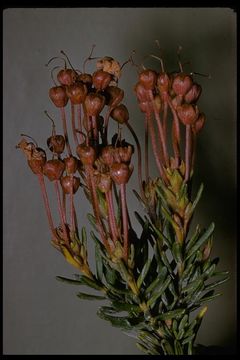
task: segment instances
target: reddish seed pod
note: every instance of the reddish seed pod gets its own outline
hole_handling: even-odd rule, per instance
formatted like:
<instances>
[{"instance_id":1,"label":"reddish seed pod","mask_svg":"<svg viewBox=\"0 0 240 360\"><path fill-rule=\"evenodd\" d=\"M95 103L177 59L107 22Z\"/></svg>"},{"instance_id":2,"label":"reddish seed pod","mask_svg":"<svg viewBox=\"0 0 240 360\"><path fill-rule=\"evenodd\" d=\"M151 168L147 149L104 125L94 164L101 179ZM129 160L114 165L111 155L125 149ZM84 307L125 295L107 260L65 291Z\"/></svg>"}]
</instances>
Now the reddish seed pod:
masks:
<instances>
[{"instance_id":1,"label":"reddish seed pod","mask_svg":"<svg viewBox=\"0 0 240 360\"><path fill-rule=\"evenodd\" d=\"M80 159L83 165L93 165L95 161L97 156L96 157L96 152L94 148L90 146L88 146L84 144L77 145L76 152Z\"/></svg>"},{"instance_id":2,"label":"reddish seed pod","mask_svg":"<svg viewBox=\"0 0 240 360\"><path fill-rule=\"evenodd\" d=\"M195 134L196 134L201 131L204 126L206 119L206 117L204 113L200 113L198 118L194 124L192 125L192 129Z\"/></svg>"},{"instance_id":3,"label":"reddish seed pod","mask_svg":"<svg viewBox=\"0 0 240 360\"><path fill-rule=\"evenodd\" d=\"M71 85L66 88L66 93L72 104L76 105L77 104L82 104L84 101L86 97L87 93L87 89L86 85L80 83L76 83Z\"/></svg>"},{"instance_id":4,"label":"reddish seed pod","mask_svg":"<svg viewBox=\"0 0 240 360\"><path fill-rule=\"evenodd\" d=\"M78 159L76 157L72 156L65 158L64 159L65 167L67 174L73 174L77 171L78 165Z\"/></svg>"},{"instance_id":5,"label":"reddish seed pod","mask_svg":"<svg viewBox=\"0 0 240 360\"><path fill-rule=\"evenodd\" d=\"M48 160L45 164L43 170L44 175L46 175L50 181L59 180L64 172L65 166L64 162L58 159L51 159L53 160Z\"/></svg>"},{"instance_id":6,"label":"reddish seed pod","mask_svg":"<svg viewBox=\"0 0 240 360\"><path fill-rule=\"evenodd\" d=\"M119 185L127 183L132 173L133 169L133 167L129 167L127 164L123 163L115 163L111 166L110 171L110 175L112 179L115 183Z\"/></svg>"},{"instance_id":7,"label":"reddish seed pod","mask_svg":"<svg viewBox=\"0 0 240 360\"><path fill-rule=\"evenodd\" d=\"M72 69L63 69L59 71L57 75L57 78L61 85L65 85L67 86L71 85L75 82L77 77L77 73Z\"/></svg>"},{"instance_id":8,"label":"reddish seed pod","mask_svg":"<svg viewBox=\"0 0 240 360\"><path fill-rule=\"evenodd\" d=\"M99 189L102 193L106 193L111 190L112 184L112 180L110 176L110 175L102 173L97 177L97 185Z\"/></svg>"},{"instance_id":9,"label":"reddish seed pod","mask_svg":"<svg viewBox=\"0 0 240 360\"><path fill-rule=\"evenodd\" d=\"M112 75L107 72L102 70L98 70L93 73L92 78L93 86L98 90L105 90L106 88L110 83L112 79Z\"/></svg>"},{"instance_id":10,"label":"reddish seed pod","mask_svg":"<svg viewBox=\"0 0 240 360\"><path fill-rule=\"evenodd\" d=\"M52 101L56 107L57 107L61 108L66 106L68 101L68 96L67 96L65 88L62 86L58 86L50 88L49 92L49 96Z\"/></svg>"},{"instance_id":11,"label":"reddish seed pod","mask_svg":"<svg viewBox=\"0 0 240 360\"><path fill-rule=\"evenodd\" d=\"M196 121L198 117L199 113L197 106L194 106L190 104L186 104L184 103L183 105L179 105L177 108L177 114L179 118L184 125L193 125Z\"/></svg>"},{"instance_id":12,"label":"reddish seed pod","mask_svg":"<svg viewBox=\"0 0 240 360\"><path fill-rule=\"evenodd\" d=\"M201 94L202 90L201 86L198 84L194 83L188 92L185 94L184 99L186 103L196 103L199 98Z\"/></svg>"},{"instance_id":13,"label":"reddish seed pod","mask_svg":"<svg viewBox=\"0 0 240 360\"><path fill-rule=\"evenodd\" d=\"M118 87L116 86L108 86L105 90L108 100L106 104L111 108L113 108L120 104L124 96L124 91Z\"/></svg>"},{"instance_id":14,"label":"reddish seed pod","mask_svg":"<svg viewBox=\"0 0 240 360\"><path fill-rule=\"evenodd\" d=\"M86 88L90 88L92 84L92 75L87 73L83 73L78 76L78 80L80 81L88 87Z\"/></svg>"},{"instance_id":15,"label":"reddish seed pod","mask_svg":"<svg viewBox=\"0 0 240 360\"><path fill-rule=\"evenodd\" d=\"M50 151L59 155L62 153L63 153L65 146L65 140L63 136L61 135L53 135L47 139L47 145Z\"/></svg>"},{"instance_id":16,"label":"reddish seed pod","mask_svg":"<svg viewBox=\"0 0 240 360\"><path fill-rule=\"evenodd\" d=\"M131 160L131 159L133 152L133 147L129 145L130 146L122 147L117 148L118 152L118 153L120 157L121 162L126 163L128 164Z\"/></svg>"},{"instance_id":17,"label":"reddish seed pod","mask_svg":"<svg viewBox=\"0 0 240 360\"><path fill-rule=\"evenodd\" d=\"M139 82L143 85L146 90L152 90L155 88L157 81L157 74L154 70L146 69L147 70L143 70L139 75Z\"/></svg>"},{"instance_id":18,"label":"reddish seed pod","mask_svg":"<svg viewBox=\"0 0 240 360\"><path fill-rule=\"evenodd\" d=\"M112 110L110 116L116 121L121 124L126 123L129 119L129 115L127 107L123 104L120 104Z\"/></svg>"},{"instance_id":19,"label":"reddish seed pod","mask_svg":"<svg viewBox=\"0 0 240 360\"><path fill-rule=\"evenodd\" d=\"M105 98L101 94L89 93L86 97L85 101L85 105L87 113L90 116L98 116L104 107L105 103Z\"/></svg>"},{"instance_id":20,"label":"reddish seed pod","mask_svg":"<svg viewBox=\"0 0 240 360\"><path fill-rule=\"evenodd\" d=\"M162 73L158 75L157 82L157 87L160 93L164 93L168 92L171 86L171 77L166 73Z\"/></svg>"},{"instance_id":21,"label":"reddish seed pod","mask_svg":"<svg viewBox=\"0 0 240 360\"><path fill-rule=\"evenodd\" d=\"M33 151L31 155L31 158L28 159L28 164L34 174L42 174L44 165L46 162L46 154L44 150L38 147L36 147Z\"/></svg>"},{"instance_id":22,"label":"reddish seed pod","mask_svg":"<svg viewBox=\"0 0 240 360\"><path fill-rule=\"evenodd\" d=\"M73 178L70 177L72 176L65 176L60 179L61 185L65 194L70 194L72 189L73 189L73 193L74 195L77 191L80 185L80 178L78 177L73 176Z\"/></svg>"},{"instance_id":23,"label":"reddish seed pod","mask_svg":"<svg viewBox=\"0 0 240 360\"><path fill-rule=\"evenodd\" d=\"M176 110L179 105L182 105L183 101L183 97L180 95L175 96L172 100L172 104L175 110Z\"/></svg>"},{"instance_id":24,"label":"reddish seed pod","mask_svg":"<svg viewBox=\"0 0 240 360\"><path fill-rule=\"evenodd\" d=\"M149 100L149 98L146 88L139 82L135 85L134 90L135 92L138 100L140 103L144 102L148 102Z\"/></svg>"},{"instance_id":25,"label":"reddish seed pod","mask_svg":"<svg viewBox=\"0 0 240 360\"><path fill-rule=\"evenodd\" d=\"M162 108L162 101L160 95L155 95L154 99L155 107L158 113L160 113L160 112Z\"/></svg>"},{"instance_id":26,"label":"reddish seed pod","mask_svg":"<svg viewBox=\"0 0 240 360\"><path fill-rule=\"evenodd\" d=\"M172 84L172 88L176 95L181 95L183 96L189 91L193 84L193 80L192 80L191 76L183 73L178 73L174 78Z\"/></svg>"},{"instance_id":27,"label":"reddish seed pod","mask_svg":"<svg viewBox=\"0 0 240 360\"><path fill-rule=\"evenodd\" d=\"M109 145L105 146L102 150L101 155L101 159L104 164L110 167L113 164L114 160L114 149L112 145Z\"/></svg>"}]
</instances>

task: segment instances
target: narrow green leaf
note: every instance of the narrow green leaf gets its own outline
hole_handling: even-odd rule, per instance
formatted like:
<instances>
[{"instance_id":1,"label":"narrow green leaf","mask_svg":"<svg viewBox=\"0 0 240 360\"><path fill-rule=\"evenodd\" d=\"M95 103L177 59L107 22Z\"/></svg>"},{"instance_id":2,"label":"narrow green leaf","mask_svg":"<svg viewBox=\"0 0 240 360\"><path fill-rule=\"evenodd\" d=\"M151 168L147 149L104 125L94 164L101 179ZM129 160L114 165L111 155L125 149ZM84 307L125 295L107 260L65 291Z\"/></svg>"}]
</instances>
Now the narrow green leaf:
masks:
<instances>
[{"instance_id":1,"label":"narrow green leaf","mask_svg":"<svg viewBox=\"0 0 240 360\"><path fill-rule=\"evenodd\" d=\"M86 285L94 289L98 290L102 290L102 285L97 283L97 281L95 281L83 275L75 275L82 284Z\"/></svg>"},{"instance_id":2,"label":"narrow green leaf","mask_svg":"<svg viewBox=\"0 0 240 360\"><path fill-rule=\"evenodd\" d=\"M165 320L170 319L177 318L181 316L185 313L185 309L175 309L177 310L170 311L166 313L161 314L155 317L155 319L160 320Z\"/></svg>"},{"instance_id":3,"label":"narrow green leaf","mask_svg":"<svg viewBox=\"0 0 240 360\"><path fill-rule=\"evenodd\" d=\"M190 342L195 338L195 334L192 335L186 338L182 341L182 345L186 344Z\"/></svg>"},{"instance_id":4,"label":"narrow green leaf","mask_svg":"<svg viewBox=\"0 0 240 360\"><path fill-rule=\"evenodd\" d=\"M134 211L135 216L142 227L143 229L145 225L145 222L143 218L138 214L139 213L135 211L135 213Z\"/></svg>"},{"instance_id":5,"label":"narrow green leaf","mask_svg":"<svg viewBox=\"0 0 240 360\"><path fill-rule=\"evenodd\" d=\"M191 294L203 283L203 279L199 278L201 279L194 280L196 281L191 282L185 287L181 290L184 292L189 293L187 294Z\"/></svg>"},{"instance_id":6,"label":"narrow green leaf","mask_svg":"<svg viewBox=\"0 0 240 360\"><path fill-rule=\"evenodd\" d=\"M83 281L79 280L71 279L64 277L60 276L56 276L56 279L62 282L69 283L67 284L79 285L77 286L81 285L85 285L85 283Z\"/></svg>"},{"instance_id":7,"label":"narrow green leaf","mask_svg":"<svg viewBox=\"0 0 240 360\"><path fill-rule=\"evenodd\" d=\"M161 341L161 345L163 349L165 355L174 355L174 350L168 341L164 339L164 340Z\"/></svg>"},{"instance_id":8,"label":"narrow green leaf","mask_svg":"<svg viewBox=\"0 0 240 360\"><path fill-rule=\"evenodd\" d=\"M166 278L167 274L167 269L164 265L159 273L159 274L155 280L149 285L145 292L146 295L155 289L156 286L160 286L161 282L162 284L163 282Z\"/></svg>"},{"instance_id":9,"label":"narrow green leaf","mask_svg":"<svg viewBox=\"0 0 240 360\"><path fill-rule=\"evenodd\" d=\"M204 187L203 183L202 182L197 193L195 200L194 200L190 210L188 214L186 214L188 217L189 218L191 217L201 197Z\"/></svg>"},{"instance_id":10,"label":"narrow green leaf","mask_svg":"<svg viewBox=\"0 0 240 360\"><path fill-rule=\"evenodd\" d=\"M96 266L97 278L101 281L102 281L103 273L103 261L100 251L101 251L100 247L96 242L95 244L95 258Z\"/></svg>"},{"instance_id":11,"label":"narrow green leaf","mask_svg":"<svg viewBox=\"0 0 240 360\"><path fill-rule=\"evenodd\" d=\"M172 247L172 253L174 258L176 262L177 263L181 263L182 261L182 249L181 245L177 242L175 242Z\"/></svg>"},{"instance_id":12,"label":"narrow green leaf","mask_svg":"<svg viewBox=\"0 0 240 360\"><path fill-rule=\"evenodd\" d=\"M87 237L86 228L84 227L82 227L81 236L82 245L86 248L87 246Z\"/></svg>"},{"instance_id":13,"label":"narrow green leaf","mask_svg":"<svg viewBox=\"0 0 240 360\"><path fill-rule=\"evenodd\" d=\"M156 234L159 238L160 239L165 243L166 243L169 248L171 248L172 244L171 239L169 239L158 229L157 228L152 222L151 225Z\"/></svg>"},{"instance_id":14,"label":"narrow green leaf","mask_svg":"<svg viewBox=\"0 0 240 360\"><path fill-rule=\"evenodd\" d=\"M184 329L187 324L188 318L188 314L185 314L181 320L179 324L178 330L180 331Z\"/></svg>"},{"instance_id":15,"label":"narrow green leaf","mask_svg":"<svg viewBox=\"0 0 240 360\"><path fill-rule=\"evenodd\" d=\"M81 299L88 300L103 300L107 298L103 296L99 296L85 293L80 292L76 295Z\"/></svg>"},{"instance_id":16,"label":"narrow green leaf","mask_svg":"<svg viewBox=\"0 0 240 360\"><path fill-rule=\"evenodd\" d=\"M187 255L186 260L198 250L209 238L212 234L214 230L215 226L214 223L211 223L211 225L209 227L197 241L190 249Z\"/></svg>"},{"instance_id":17,"label":"narrow green leaf","mask_svg":"<svg viewBox=\"0 0 240 360\"><path fill-rule=\"evenodd\" d=\"M196 229L193 235L192 236L188 242L187 240L186 247L186 254L189 250L197 240L199 238L200 232L200 227L201 226L197 225Z\"/></svg>"},{"instance_id":18,"label":"narrow green leaf","mask_svg":"<svg viewBox=\"0 0 240 360\"><path fill-rule=\"evenodd\" d=\"M96 226L96 219L95 218L92 214L88 213L87 216L88 219L90 223L96 232L97 231L98 231L97 227Z\"/></svg>"},{"instance_id":19,"label":"narrow green leaf","mask_svg":"<svg viewBox=\"0 0 240 360\"><path fill-rule=\"evenodd\" d=\"M199 300L199 304L203 304L205 302L211 301L216 298L222 295L222 293L218 293L210 296L206 296L205 298L205 296L200 299Z\"/></svg>"},{"instance_id":20,"label":"narrow green leaf","mask_svg":"<svg viewBox=\"0 0 240 360\"><path fill-rule=\"evenodd\" d=\"M171 280L171 278L169 275L167 278L157 291L158 292L154 293L152 297L147 301L147 305L151 307L153 307L154 306L156 302L163 293L168 286Z\"/></svg>"},{"instance_id":21,"label":"narrow green leaf","mask_svg":"<svg viewBox=\"0 0 240 360\"><path fill-rule=\"evenodd\" d=\"M177 355L183 355L183 350L178 340L175 339L174 342L174 347L176 356Z\"/></svg>"},{"instance_id":22,"label":"narrow green leaf","mask_svg":"<svg viewBox=\"0 0 240 360\"><path fill-rule=\"evenodd\" d=\"M112 301L112 306L119 312L123 311L134 312L142 312L142 311L139 307L139 306L135 304L131 304L117 301Z\"/></svg>"},{"instance_id":23,"label":"narrow green leaf","mask_svg":"<svg viewBox=\"0 0 240 360\"><path fill-rule=\"evenodd\" d=\"M215 287L220 285L224 283L228 280L229 280L229 276L225 278L217 281L213 283L206 285L204 290L208 290L207 291L215 288Z\"/></svg>"},{"instance_id":24,"label":"narrow green leaf","mask_svg":"<svg viewBox=\"0 0 240 360\"><path fill-rule=\"evenodd\" d=\"M147 354L147 355L151 355L149 350L148 350L147 346L144 345L138 342L137 341L136 345L139 349L141 351Z\"/></svg>"},{"instance_id":25,"label":"narrow green leaf","mask_svg":"<svg viewBox=\"0 0 240 360\"><path fill-rule=\"evenodd\" d=\"M150 268L150 267L152 260L153 259L148 259L143 268L137 280L137 285L138 289L140 289L143 282Z\"/></svg>"}]
</instances>

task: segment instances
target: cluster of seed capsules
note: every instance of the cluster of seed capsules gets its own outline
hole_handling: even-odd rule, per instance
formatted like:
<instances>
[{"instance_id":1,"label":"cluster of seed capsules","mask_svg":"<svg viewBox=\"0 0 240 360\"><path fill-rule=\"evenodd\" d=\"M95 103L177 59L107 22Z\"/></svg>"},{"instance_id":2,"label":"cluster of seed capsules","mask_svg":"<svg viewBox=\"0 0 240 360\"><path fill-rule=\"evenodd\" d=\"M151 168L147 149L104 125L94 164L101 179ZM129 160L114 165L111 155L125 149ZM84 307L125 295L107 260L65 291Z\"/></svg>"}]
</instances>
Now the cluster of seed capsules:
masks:
<instances>
[{"instance_id":1,"label":"cluster of seed capsules","mask_svg":"<svg viewBox=\"0 0 240 360\"><path fill-rule=\"evenodd\" d=\"M166 73L161 60L161 72L144 68L139 71L137 83L134 89L140 109L145 115L145 134L144 159L142 157L142 150L136 134L129 122L128 108L122 102L125 93L118 85L122 67L117 61L110 57L103 57L96 62L96 70L91 74L79 71L65 65L57 74L58 83L49 89L49 96L52 102L60 111L63 131L63 135L57 134L53 120L52 134L47 140L47 145L52 154L52 159L47 159L46 152L36 144L23 138L17 147L22 149L34 174L38 176L54 244L59 250L66 249L74 260L78 255L73 249L73 237L78 234L77 218L74 202L74 196L81 185L92 205L95 224L106 250L111 254L116 252L127 261L129 254L129 232L130 226L126 195L126 186L133 171L131 159L135 147L121 138L120 126L124 124L129 129L136 143L138 159L138 175L141 198L146 200L146 185L151 183L149 172L149 135L159 174L163 181L168 184L167 170L181 168L185 183L190 180L193 167L196 138L197 133L202 129L206 116L200 112L196 104L201 92L201 87L193 81L192 75L184 73L180 63L180 73ZM55 227L48 198L44 176L54 183L61 226ZM118 123L118 132L109 143L108 129L110 117ZM186 127L185 144L185 156L181 156L181 134L180 123ZM173 155L169 155L168 126L171 126L171 132ZM74 144L74 153L69 140L69 131L70 127ZM69 103L71 108L69 119L65 109ZM145 176L143 176L142 164L144 160ZM120 219L116 214L121 212ZM170 121L169 109L172 117ZM104 206L99 205L104 201Z\"/></svg>"},{"instance_id":2,"label":"cluster of seed capsules","mask_svg":"<svg viewBox=\"0 0 240 360\"><path fill-rule=\"evenodd\" d=\"M183 164L184 169L185 182L189 181L193 167L195 153L196 135L203 128L205 121L205 115L198 110L197 102L201 94L201 86L194 81L192 75L184 72L181 63L179 62L180 71L171 73L165 72L162 59L158 59L161 61L161 72L159 73L150 69L145 69L139 73L138 81L135 87L135 91L140 109L145 115L145 152L148 152L147 146L148 133L150 133L151 141L153 152L160 175L167 184L166 168L177 169ZM181 130L180 123L186 128L185 143L185 153L182 157L181 151L184 146L181 146ZM169 143L167 137L169 136L168 127L171 126L172 149L173 155L169 154ZM146 169L146 178L148 178L148 166L146 166L148 159L147 154L145 163Z\"/></svg>"},{"instance_id":3,"label":"cluster of seed capsules","mask_svg":"<svg viewBox=\"0 0 240 360\"><path fill-rule=\"evenodd\" d=\"M127 260L128 248L129 217L126 198L126 187L133 170L131 159L135 147L122 139L120 124L128 124L129 114L127 108L122 102L124 95L123 90L118 87L118 81L121 74L121 65L111 57L104 57L97 61L97 70L92 74L82 73L66 66L59 71L57 75L58 85L54 79L55 85L49 89L49 96L55 107L59 108L63 131L63 135L57 134L53 119L45 112L53 123L52 134L47 140L47 145L52 154L50 159L47 159L46 152L35 143L22 138L17 147L23 150L27 158L28 163L33 173L37 175L40 183L54 245L61 250L66 247L73 257L77 256L73 249L73 238L78 232L77 218L74 201L74 196L81 185L92 205L96 226L102 241L109 253L113 253L118 242ZM60 226L55 227L50 206L44 177L48 178L54 185L57 197L58 208L60 219ZM118 122L118 131L109 143L108 128L110 117ZM121 221L117 221L116 202L113 197L113 186L118 205L121 210ZM71 145L69 133L70 128L75 147ZM70 115L68 119L66 110L68 104L70 104ZM105 206L100 207L100 198L104 200ZM136 135L129 124L130 130ZM105 214L102 208L106 209Z\"/></svg>"}]
</instances>

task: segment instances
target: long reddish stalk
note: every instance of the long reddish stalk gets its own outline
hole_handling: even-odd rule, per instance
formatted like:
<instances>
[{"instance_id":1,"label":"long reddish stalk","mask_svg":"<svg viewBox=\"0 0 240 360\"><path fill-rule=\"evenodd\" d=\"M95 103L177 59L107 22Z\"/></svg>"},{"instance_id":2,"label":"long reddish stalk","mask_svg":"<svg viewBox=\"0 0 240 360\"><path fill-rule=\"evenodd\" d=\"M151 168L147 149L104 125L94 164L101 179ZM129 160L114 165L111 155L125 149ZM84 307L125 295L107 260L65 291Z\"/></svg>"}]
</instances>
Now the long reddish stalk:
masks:
<instances>
[{"instance_id":1,"label":"long reddish stalk","mask_svg":"<svg viewBox=\"0 0 240 360\"><path fill-rule=\"evenodd\" d=\"M68 133L67 131L66 116L64 107L62 107L60 109L61 111L61 115L62 119L63 129L65 140L66 145L69 156L73 155L72 154L69 142Z\"/></svg>"},{"instance_id":2,"label":"long reddish stalk","mask_svg":"<svg viewBox=\"0 0 240 360\"><path fill-rule=\"evenodd\" d=\"M78 141L76 129L75 122L75 105L73 104L71 104L71 117L72 129L74 141L76 146L78 146Z\"/></svg>"},{"instance_id":3,"label":"long reddish stalk","mask_svg":"<svg viewBox=\"0 0 240 360\"><path fill-rule=\"evenodd\" d=\"M50 229L52 234L55 239L56 241L57 239L55 228L53 222L53 221L49 204L48 196L47 193L45 183L43 174L38 174L38 178L41 190L41 191L43 198L44 204L46 211L47 216Z\"/></svg>"},{"instance_id":4,"label":"long reddish stalk","mask_svg":"<svg viewBox=\"0 0 240 360\"><path fill-rule=\"evenodd\" d=\"M135 141L137 147L138 161L138 173L139 187L142 194L142 195L144 194L143 191L142 182L143 184L142 177L142 164L141 151L141 147L137 136L134 130L130 124L131 123L127 122L126 125L130 131Z\"/></svg>"},{"instance_id":5,"label":"long reddish stalk","mask_svg":"<svg viewBox=\"0 0 240 360\"><path fill-rule=\"evenodd\" d=\"M166 140L165 139L162 125L161 121L160 116L156 108L156 107L153 94L151 90L147 93L149 93L149 97L152 103L155 117L157 124L159 134L160 142L162 148L165 165L168 166L169 164L169 160L168 156Z\"/></svg>"},{"instance_id":6,"label":"long reddish stalk","mask_svg":"<svg viewBox=\"0 0 240 360\"><path fill-rule=\"evenodd\" d=\"M86 166L87 177L88 181L89 188L91 195L92 200L92 204L94 215L96 219L97 227L103 243L106 248L110 253L111 251L111 250L108 242L106 238L102 223L101 217L100 216L100 212L98 200L97 195L96 188L93 177L93 170L91 166Z\"/></svg>"},{"instance_id":7,"label":"long reddish stalk","mask_svg":"<svg viewBox=\"0 0 240 360\"><path fill-rule=\"evenodd\" d=\"M107 192L106 193L106 197L108 213L108 217L109 227L112 235L113 241L115 244L116 242L118 237L118 233L116 223L113 207L110 191L109 191Z\"/></svg>"},{"instance_id":8,"label":"long reddish stalk","mask_svg":"<svg viewBox=\"0 0 240 360\"><path fill-rule=\"evenodd\" d=\"M54 180L54 185L57 197L58 208L61 224L62 229L64 236L64 240L65 240L67 245L69 246L69 240L67 232L66 225L64 221L64 214L61 202L59 187L58 182L60 181L58 180Z\"/></svg>"},{"instance_id":9,"label":"long reddish stalk","mask_svg":"<svg viewBox=\"0 0 240 360\"><path fill-rule=\"evenodd\" d=\"M177 168L180 164L180 126L178 117L176 112L171 102L170 98L168 98L168 104L171 110L173 116L172 133L172 139L174 154L175 161L175 165Z\"/></svg>"},{"instance_id":10,"label":"long reddish stalk","mask_svg":"<svg viewBox=\"0 0 240 360\"><path fill-rule=\"evenodd\" d=\"M191 125L186 125L186 132L185 149L185 182L189 181L191 168L192 148L192 134Z\"/></svg>"},{"instance_id":11,"label":"long reddish stalk","mask_svg":"<svg viewBox=\"0 0 240 360\"><path fill-rule=\"evenodd\" d=\"M145 134L145 143L144 148L145 152L144 150L145 162L144 160L145 164L145 177L146 181L148 181L149 175L149 162L148 145L148 122L146 116L144 120Z\"/></svg>"},{"instance_id":12,"label":"long reddish stalk","mask_svg":"<svg viewBox=\"0 0 240 360\"><path fill-rule=\"evenodd\" d=\"M121 184L120 187L121 206L122 213L123 229L124 246L123 251L123 255L126 262L128 258L128 249L129 245L128 232L128 215L126 199L126 184Z\"/></svg>"},{"instance_id":13,"label":"long reddish stalk","mask_svg":"<svg viewBox=\"0 0 240 360\"><path fill-rule=\"evenodd\" d=\"M74 182L73 174L70 175L71 179L71 183L70 196L70 219L71 229L74 233L76 229L76 227L74 213L74 204L73 187L73 180Z\"/></svg>"},{"instance_id":14,"label":"long reddish stalk","mask_svg":"<svg viewBox=\"0 0 240 360\"><path fill-rule=\"evenodd\" d=\"M77 106L77 110L78 126L79 134L80 142L82 143L84 139L83 138L83 133L82 135L83 130L82 125L81 107L81 104L78 104Z\"/></svg>"},{"instance_id":15,"label":"long reddish stalk","mask_svg":"<svg viewBox=\"0 0 240 360\"><path fill-rule=\"evenodd\" d=\"M156 163L157 166L161 177L167 182L167 179L163 169L163 167L160 161L157 146L155 134L151 113L150 112L145 114L148 122L151 139L152 147Z\"/></svg>"}]
</instances>

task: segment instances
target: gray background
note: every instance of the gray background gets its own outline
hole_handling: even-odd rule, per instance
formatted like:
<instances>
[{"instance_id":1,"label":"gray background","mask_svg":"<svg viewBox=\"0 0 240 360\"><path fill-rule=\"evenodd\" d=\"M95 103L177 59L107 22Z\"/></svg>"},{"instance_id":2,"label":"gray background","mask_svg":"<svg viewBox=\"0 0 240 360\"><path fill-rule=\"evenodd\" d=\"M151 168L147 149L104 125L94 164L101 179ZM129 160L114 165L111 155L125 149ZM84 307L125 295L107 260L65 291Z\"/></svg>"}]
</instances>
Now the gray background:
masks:
<instances>
[{"instance_id":1,"label":"gray background","mask_svg":"<svg viewBox=\"0 0 240 360\"><path fill-rule=\"evenodd\" d=\"M193 71L211 74L212 80L202 77L196 79L204 87L199 106L207 115L207 123L199 138L195 186L199 185L202 180L205 184L205 190L194 221L206 226L213 220L216 224L213 256L220 256L219 270L230 270L232 279L221 287L222 297L209 304L209 309L198 336L198 342L208 345L234 346L236 308L235 301L235 253L236 223L235 219L236 155L236 14L229 8L196 8L176 9L172 8L72 9L6 9L3 14L4 46L3 71L4 79L4 117L3 121L4 161L4 230L3 258L4 272L4 319L3 336L4 354L138 354L134 340L98 318L95 313L100 303L81 301L75 296L76 288L56 281L55 275L71 276L75 271L50 244L47 222L37 181L27 166L23 155L14 148L20 138L20 133L24 132L36 138L40 146L47 147L45 142L51 131L50 123L42 113L46 109L57 119L58 113L48 98L48 89L52 84L49 71L44 65L51 57L59 55L61 49L66 51L74 65L81 68L84 58L88 55L92 44L96 44L95 56L110 55L122 62L126 60L133 49L137 51L136 60L141 61L145 55L158 52L153 40L158 39L163 49L168 70L176 69L176 49L180 43L183 47L182 60L191 60ZM125 102L129 108L131 122L141 139L143 132L143 120L132 92L136 79L136 69L128 66L120 83L126 94ZM79 218L82 225L88 224L84 213L90 208L81 194L79 200ZM137 205L129 189L130 210L138 209ZM147 60L144 65L158 67L157 61ZM134 187L136 180L133 176L129 187ZM90 263L93 259L92 247L90 243ZM94 66L90 64L87 69L92 72ZM128 134L123 132L127 139L131 140Z\"/></svg>"}]
</instances>

